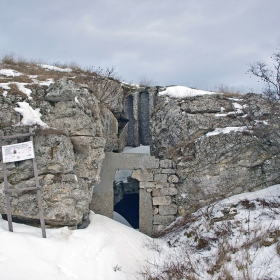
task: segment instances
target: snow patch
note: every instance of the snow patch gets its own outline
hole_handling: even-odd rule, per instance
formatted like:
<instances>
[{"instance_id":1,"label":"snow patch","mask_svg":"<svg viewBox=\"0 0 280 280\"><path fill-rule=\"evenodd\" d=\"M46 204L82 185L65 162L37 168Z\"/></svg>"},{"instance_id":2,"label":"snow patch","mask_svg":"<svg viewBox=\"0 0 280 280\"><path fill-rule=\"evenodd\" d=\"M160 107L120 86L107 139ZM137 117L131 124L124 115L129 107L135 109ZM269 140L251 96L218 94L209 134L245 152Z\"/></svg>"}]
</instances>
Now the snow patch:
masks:
<instances>
[{"instance_id":1,"label":"snow patch","mask_svg":"<svg viewBox=\"0 0 280 280\"><path fill-rule=\"evenodd\" d=\"M127 183L127 178L131 177L133 170L118 170L115 175L114 181L117 182L115 183L122 182Z\"/></svg>"},{"instance_id":2,"label":"snow patch","mask_svg":"<svg viewBox=\"0 0 280 280\"><path fill-rule=\"evenodd\" d=\"M165 91L159 92L159 95L166 95L170 97L181 98L196 96L205 95L207 95L218 94L214 92L200 90L194 89L188 87L180 86L170 86L172 87L167 87Z\"/></svg>"},{"instance_id":3,"label":"snow patch","mask_svg":"<svg viewBox=\"0 0 280 280\"><path fill-rule=\"evenodd\" d=\"M40 64L40 68L41 67L47 70L50 70L62 72L68 72L68 73L72 72L72 69L70 68L62 68L50 65L42 64Z\"/></svg>"},{"instance_id":4,"label":"snow patch","mask_svg":"<svg viewBox=\"0 0 280 280\"><path fill-rule=\"evenodd\" d=\"M25 89L25 85L27 85L27 83L15 83L20 91L27 95L28 97L28 99L32 99L32 97L30 96L32 92L30 89L26 88Z\"/></svg>"},{"instance_id":5,"label":"snow patch","mask_svg":"<svg viewBox=\"0 0 280 280\"><path fill-rule=\"evenodd\" d=\"M123 153L135 153L150 154L150 146L139 145L141 146L137 147L125 147L123 151Z\"/></svg>"},{"instance_id":6,"label":"snow patch","mask_svg":"<svg viewBox=\"0 0 280 280\"><path fill-rule=\"evenodd\" d=\"M14 232L8 232L8 222L2 219L0 214L0 238L1 242L0 255L0 271L1 279L19 279L23 280L38 279L42 280L59 279L63 280L70 279L92 279L96 280L113 279L124 279L128 280L137 279L141 264L145 264L145 260L153 257L153 252L143 246L148 241L153 239L131 228L104 216L95 214L90 212L90 225L86 229L71 230L67 227L52 229L46 228L47 239L41 238L41 229L21 224L13 223ZM32 263L32 269L29 268Z\"/></svg>"},{"instance_id":7,"label":"snow patch","mask_svg":"<svg viewBox=\"0 0 280 280\"><path fill-rule=\"evenodd\" d=\"M24 101L25 102L17 102L19 108L14 108L15 111L20 113L23 117L20 123L16 125L28 125L26 126L39 125L44 127L48 127L49 126L40 119L42 115L41 116L40 110L39 108L35 109L36 110L32 109L28 103Z\"/></svg>"},{"instance_id":8,"label":"snow patch","mask_svg":"<svg viewBox=\"0 0 280 280\"><path fill-rule=\"evenodd\" d=\"M9 77L14 77L22 75L22 73L12 69L0 69L0 75L6 76Z\"/></svg>"},{"instance_id":9,"label":"snow patch","mask_svg":"<svg viewBox=\"0 0 280 280\"><path fill-rule=\"evenodd\" d=\"M113 214L113 220L114 220L122 224L131 228L132 228L132 227L126 219L118 213L114 211Z\"/></svg>"},{"instance_id":10,"label":"snow patch","mask_svg":"<svg viewBox=\"0 0 280 280\"><path fill-rule=\"evenodd\" d=\"M226 134L230 133L231 132L237 132L248 131L248 128L245 126L241 126L243 127L229 127L221 128L217 128L213 131L212 132L208 132L206 135L207 137L217 135L221 133Z\"/></svg>"}]
</instances>

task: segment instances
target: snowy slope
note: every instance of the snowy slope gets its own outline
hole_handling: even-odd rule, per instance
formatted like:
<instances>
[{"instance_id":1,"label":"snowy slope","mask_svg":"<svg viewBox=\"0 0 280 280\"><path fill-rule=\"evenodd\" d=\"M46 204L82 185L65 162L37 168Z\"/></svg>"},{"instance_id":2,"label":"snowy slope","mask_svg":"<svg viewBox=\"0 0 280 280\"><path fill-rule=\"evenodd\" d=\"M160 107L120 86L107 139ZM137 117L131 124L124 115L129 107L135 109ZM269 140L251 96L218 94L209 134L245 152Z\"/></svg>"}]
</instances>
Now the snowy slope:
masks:
<instances>
[{"instance_id":1,"label":"snowy slope","mask_svg":"<svg viewBox=\"0 0 280 280\"><path fill-rule=\"evenodd\" d=\"M69 230L67 226L59 229L47 229L47 239L41 238L41 229L14 223L14 233L8 231L7 221L0 219L0 279L7 280L30 280L34 279L47 280L55 279L60 280L79 279L84 280L91 279L95 280L116 279L134 279L140 266L152 253L142 246L150 238L139 232L103 216L91 213L90 218L91 222L87 229L73 230Z\"/></svg>"},{"instance_id":2,"label":"snowy slope","mask_svg":"<svg viewBox=\"0 0 280 280\"><path fill-rule=\"evenodd\" d=\"M206 280L233 279L244 279L252 280L269 279L273 280L280 279L280 184L259 191L240 194L202 208L184 219L180 218L166 230L166 235L156 240L165 242L165 246L152 244L151 247L158 256L143 270L150 279L165 280L171 275L176 279L202 279Z\"/></svg>"},{"instance_id":3,"label":"snowy slope","mask_svg":"<svg viewBox=\"0 0 280 280\"><path fill-rule=\"evenodd\" d=\"M103 216L91 213L90 218L91 222L87 229L71 230L67 227L56 229L47 229L47 239L42 239L41 234L41 229L14 223L14 233L9 232L7 222L0 218L0 279L11 280L30 280L34 279L47 280L51 279L64 280L68 279L97 280L154 279L158 280L173 279L211 280L226 279L248 279L252 280L267 279L280 279L280 185L276 185L256 192L240 194L202 208L195 213L185 218L180 218L166 230L165 235L157 239L150 238L129 227ZM115 218L121 221L121 216Z\"/></svg>"}]
</instances>

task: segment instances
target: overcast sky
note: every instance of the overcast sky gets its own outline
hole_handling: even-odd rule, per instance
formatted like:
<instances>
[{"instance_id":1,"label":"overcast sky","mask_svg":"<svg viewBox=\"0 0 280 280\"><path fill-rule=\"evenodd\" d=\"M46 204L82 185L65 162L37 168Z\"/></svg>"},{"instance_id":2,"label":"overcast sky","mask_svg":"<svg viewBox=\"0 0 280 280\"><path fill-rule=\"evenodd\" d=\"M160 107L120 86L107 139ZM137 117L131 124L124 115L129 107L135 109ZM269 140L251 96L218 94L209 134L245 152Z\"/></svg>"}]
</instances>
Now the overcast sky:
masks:
<instances>
[{"instance_id":1,"label":"overcast sky","mask_svg":"<svg viewBox=\"0 0 280 280\"><path fill-rule=\"evenodd\" d=\"M182 85L210 90L222 84L232 87L237 87L249 90L260 91L261 87L254 79L245 74L249 64L259 60L269 61L271 55L275 50L280 42L280 0L104 0L100 1L94 0L0 0L0 54L11 53L33 59L41 59L48 63L74 61L84 66L109 67L114 66L119 77L128 82L137 83L143 77L153 80L156 85Z\"/></svg>"}]
</instances>

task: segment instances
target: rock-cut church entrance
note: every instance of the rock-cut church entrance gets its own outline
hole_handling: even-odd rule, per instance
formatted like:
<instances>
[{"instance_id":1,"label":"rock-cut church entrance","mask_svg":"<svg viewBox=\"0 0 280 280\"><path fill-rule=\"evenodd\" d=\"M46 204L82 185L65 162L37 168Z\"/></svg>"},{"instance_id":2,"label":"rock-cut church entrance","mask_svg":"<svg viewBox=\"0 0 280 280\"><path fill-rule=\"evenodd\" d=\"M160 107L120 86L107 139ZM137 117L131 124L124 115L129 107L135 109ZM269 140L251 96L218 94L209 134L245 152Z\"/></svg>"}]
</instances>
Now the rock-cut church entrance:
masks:
<instances>
[{"instance_id":1,"label":"rock-cut church entrance","mask_svg":"<svg viewBox=\"0 0 280 280\"><path fill-rule=\"evenodd\" d=\"M131 154L106 152L103 162L100 175L100 183L94 187L92 201L89 208L97 214L100 214L113 219L114 211L124 217L133 228L139 228L139 231L151 236L153 228L153 209L151 192L147 192L141 185L148 178L142 178L137 176L137 172L141 172L141 174L146 174L144 170L151 168L158 168L158 160L147 154ZM125 183L124 180L116 180L115 178L118 171L121 170L130 171L131 175L134 171L134 177L127 176L128 180ZM157 167L153 167L156 163Z\"/></svg>"}]
</instances>

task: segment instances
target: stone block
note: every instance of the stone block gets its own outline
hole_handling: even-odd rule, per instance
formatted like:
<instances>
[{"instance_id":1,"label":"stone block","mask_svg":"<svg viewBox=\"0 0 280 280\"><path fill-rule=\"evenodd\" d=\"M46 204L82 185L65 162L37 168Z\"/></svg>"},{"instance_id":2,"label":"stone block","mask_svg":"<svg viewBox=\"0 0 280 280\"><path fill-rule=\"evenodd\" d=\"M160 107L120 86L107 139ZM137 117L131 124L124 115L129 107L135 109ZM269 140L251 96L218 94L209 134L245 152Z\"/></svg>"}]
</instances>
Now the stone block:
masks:
<instances>
[{"instance_id":1,"label":"stone block","mask_svg":"<svg viewBox=\"0 0 280 280\"><path fill-rule=\"evenodd\" d=\"M155 207L154 207L153 211L154 215L155 215L159 213L159 208Z\"/></svg>"},{"instance_id":2,"label":"stone block","mask_svg":"<svg viewBox=\"0 0 280 280\"><path fill-rule=\"evenodd\" d=\"M140 194L139 213L140 213L139 220L139 228L140 232L141 232L150 236L151 236L152 232L153 220L153 208L152 203L151 194L142 189L141 188L139 196Z\"/></svg>"},{"instance_id":3,"label":"stone block","mask_svg":"<svg viewBox=\"0 0 280 280\"><path fill-rule=\"evenodd\" d=\"M178 183L179 181L179 177L177 175L173 174L174 175L170 175L168 178L168 182L171 183Z\"/></svg>"},{"instance_id":4,"label":"stone block","mask_svg":"<svg viewBox=\"0 0 280 280\"><path fill-rule=\"evenodd\" d=\"M173 215L177 214L177 206L174 204L170 204L172 205L160 205L159 208L159 214L163 216L169 215Z\"/></svg>"},{"instance_id":5,"label":"stone block","mask_svg":"<svg viewBox=\"0 0 280 280\"><path fill-rule=\"evenodd\" d=\"M145 182L149 182L149 181L151 182L155 179L153 178L154 176L152 171L143 170L139 170L139 169L137 170L133 170L131 177L134 179L135 179L141 182L141 181Z\"/></svg>"},{"instance_id":6,"label":"stone block","mask_svg":"<svg viewBox=\"0 0 280 280\"><path fill-rule=\"evenodd\" d=\"M159 215L155 215L154 217L153 224L156 225L162 225L167 226L171 224L175 219L174 215L163 216Z\"/></svg>"},{"instance_id":7,"label":"stone block","mask_svg":"<svg viewBox=\"0 0 280 280\"><path fill-rule=\"evenodd\" d=\"M166 227L163 225L153 225L153 234L157 234L158 233Z\"/></svg>"},{"instance_id":8,"label":"stone block","mask_svg":"<svg viewBox=\"0 0 280 280\"><path fill-rule=\"evenodd\" d=\"M172 164L173 165L171 160L167 159L163 160L160 160L160 167L166 169L172 168Z\"/></svg>"},{"instance_id":9,"label":"stone block","mask_svg":"<svg viewBox=\"0 0 280 280\"><path fill-rule=\"evenodd\" d=\"M159 167L159 159L151 159L147 160L144 164L144 167L147 169L158 169Z\"/></svg>"},{"instance_id":10,"label":"stone block","mask_svg":"<svg viewBox=\"0 0 280 280\"><path fill-rule=\"evenodd\" d=\"M175 174L175 169L163 169L162 168L161 173L166 174Z\"/></svg>"},{"instance_id":11,"label":"stone block","mask_svg":"<svg viewBox=\"0 0 280 280\"><path fill-rule=\"evenodd\" d=\"M141 190L142 189L148 189L156 187L154 186L156 185L152 182L140 182L139 186Z\"/></svg>"},{"instance_id":12,"label":"stone block","mask_svg":"<svg viewBox=\"0 0 280 280\"><path fill-rule=\"evenodd\" d=\"M167 174L155 174L154 179L155 182L163 182L163 183L167 182Z\"/></svg>"},{"instance_id":13,"label":"stone block","mask_svg":"<svg viewBox=\"0 0 280 280\"><path fill-rule=\"evenodd\" d=\"M170 196L177 195L178 194L178 190L175 188L161 188L160 191L160 195L164 196L168 195L166 196Z\"/></svg>"},{"instance_id":14,"label":"stone block","mask_svg":"<svg viewBox=\"0 0 280 280\"><path fill-rule=\"evenodd\" d=\"M155 196L154 198L153 196L153 205L170 205L172 201L171 197L169 196L158 196L160 197Z\"/></svg>"},{"instance_id":15,"label":"stone block","mask_svg":"<svg viewBox=\"0 0 280 280\"><path fill-rule=\"evenodd\" d=\"M160 189L153 189L152 194L152 196L160 196Z\"/></svg>"}]
</instances>

